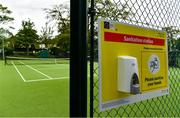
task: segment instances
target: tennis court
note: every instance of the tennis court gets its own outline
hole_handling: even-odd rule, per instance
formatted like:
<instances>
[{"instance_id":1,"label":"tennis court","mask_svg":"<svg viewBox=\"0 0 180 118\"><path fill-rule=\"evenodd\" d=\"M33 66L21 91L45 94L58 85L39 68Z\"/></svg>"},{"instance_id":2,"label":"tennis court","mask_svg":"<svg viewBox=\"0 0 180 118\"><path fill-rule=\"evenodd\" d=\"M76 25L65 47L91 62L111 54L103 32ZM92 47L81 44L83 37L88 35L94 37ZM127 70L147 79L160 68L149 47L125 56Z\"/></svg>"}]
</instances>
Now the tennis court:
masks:
<instances>
[{"instance_id":1,"label":"tennis court","mask_svg":"<svg viewBox=\"0 0 180 118\"><path fill-rule=\"evenodd\" d=\"M50 59L39 60L35 59L7 59L7 64L4 64L4 61L0 61L0 95L0 116L18 116L25 117L29 116L33 117L34 116L38 117L39 116L43 117L68 116L69 114L69 60L65 59L62 60Z\"/></svg>"},{"instance_id":2,"label":"tennis court","mask_svg":"<svg viewBox=\"0 0 180 118\"><path fill-rule=\"evenodd\" d=\"M67 63L68 65L68 60L58 59L41 59L35 58L37 59L29 58L16 58L8 57L7 60L6 65L10 65L13 66L17 73L24 82L29 82L42 81L49 80L64 79L68 79L69 73ZM61 73L61 75L59 71L63 71Z\"/></svg>"}]
</instances>

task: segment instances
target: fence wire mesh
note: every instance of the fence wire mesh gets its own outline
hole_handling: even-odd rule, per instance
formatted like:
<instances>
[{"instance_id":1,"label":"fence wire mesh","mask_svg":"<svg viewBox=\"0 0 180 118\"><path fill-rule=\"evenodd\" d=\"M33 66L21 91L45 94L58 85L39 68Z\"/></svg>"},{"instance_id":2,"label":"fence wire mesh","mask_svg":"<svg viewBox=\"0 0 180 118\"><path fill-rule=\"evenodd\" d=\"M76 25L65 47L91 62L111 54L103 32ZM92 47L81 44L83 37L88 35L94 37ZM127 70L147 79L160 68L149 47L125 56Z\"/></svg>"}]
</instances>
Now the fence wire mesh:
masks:
<instances>
[{"instance_id":1,"label":"fence wire mesh","mask_svg":"<svg viewBox=\"0 0 180 118\"><path fill-rule=\"evenodd\" d=\"M116 108L102 112L100 112L99 107L99 102L98 95L99 97L98 88L99 83L98 78L98 66L95 66L94 71L94 105L93 112L95 117L144 117L142 116L151 117L156 116L160 117L169 116L180 116L180 21L180 0L95 0L96 18L103 18L127 23L131 24L155 29L164 30L167 32L169 56L169 86L170 90L169 95L164 96L151 99L139 102L134 104L128 105L122 107ZM96 24L95 22L95 26L97 26Z\"/></svg>"}]
</instances>

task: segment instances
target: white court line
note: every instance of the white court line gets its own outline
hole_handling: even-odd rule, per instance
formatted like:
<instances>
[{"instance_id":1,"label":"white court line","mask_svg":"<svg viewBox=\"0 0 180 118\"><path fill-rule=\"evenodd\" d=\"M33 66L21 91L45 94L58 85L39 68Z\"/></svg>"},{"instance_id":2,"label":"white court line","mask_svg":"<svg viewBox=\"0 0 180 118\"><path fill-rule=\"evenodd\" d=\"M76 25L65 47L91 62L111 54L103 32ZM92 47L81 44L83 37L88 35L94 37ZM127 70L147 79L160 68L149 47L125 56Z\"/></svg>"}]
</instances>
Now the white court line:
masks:
<instances>
[{"instance_id":1,"label":"white court line","mask_svg":"<svg viewBox=\"0 0 180 118\"><path fill-rule=\"evenodd\" d=\"M35 82L42 81L55 80L68 79L70 77L60 77L62 78L58 78L46 79L42 79L32 80L28 80L25 82Z\"/></svg>"},{"instance_id":2,"label":"white court line","mask_svg":"<svg viewBox=\"0 0 180 118\"><path fill-rule=\"evenodd\" d=\"M47 75L36 69L30 66L23 63L24 62L19 61L20 63L25 65L27 67L41 74L45 76L49 79L53 79L53 78Z\"/></svg>"},{"instance_id":3,"label":"white court line","mask_svg":"<svg viewBox=\"0 0 180 118\"><path fill-rule=\"evenodd\" d=\"M24 78L14 63L15 62L11 62L13 65L15 69L20 76L23 81L26 82L25 78Z\"/></svg>"}]
</instances>

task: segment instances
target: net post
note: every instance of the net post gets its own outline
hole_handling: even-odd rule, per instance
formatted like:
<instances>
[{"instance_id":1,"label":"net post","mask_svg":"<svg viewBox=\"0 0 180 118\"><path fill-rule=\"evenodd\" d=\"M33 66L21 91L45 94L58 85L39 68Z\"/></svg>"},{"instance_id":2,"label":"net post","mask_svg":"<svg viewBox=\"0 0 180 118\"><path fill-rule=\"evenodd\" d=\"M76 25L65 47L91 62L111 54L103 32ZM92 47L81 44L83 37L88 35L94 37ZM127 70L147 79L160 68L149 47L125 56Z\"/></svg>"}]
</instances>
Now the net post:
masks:
<instances>
[{"instance_id":1,"label":"net post","mask_svg":"<svg viewBox=\"0 0 180 118\"><path fill-rule=\"evenodd\" d=\"M5 55L4 60L4 65L7 65L7 57Z\"/></svg>"},{"instance_id":2,"label":"net post","mask_svg":"<svg viewBox=\"0 0 180 118\"><path fill-rule=\"evenodd\" d=\"M70 3L70 19L71 17L70 24L70 30L71 28L70 35L70 60L70 117L87 117L87 0L71 0Z\"/></svg>"}]
</instances>

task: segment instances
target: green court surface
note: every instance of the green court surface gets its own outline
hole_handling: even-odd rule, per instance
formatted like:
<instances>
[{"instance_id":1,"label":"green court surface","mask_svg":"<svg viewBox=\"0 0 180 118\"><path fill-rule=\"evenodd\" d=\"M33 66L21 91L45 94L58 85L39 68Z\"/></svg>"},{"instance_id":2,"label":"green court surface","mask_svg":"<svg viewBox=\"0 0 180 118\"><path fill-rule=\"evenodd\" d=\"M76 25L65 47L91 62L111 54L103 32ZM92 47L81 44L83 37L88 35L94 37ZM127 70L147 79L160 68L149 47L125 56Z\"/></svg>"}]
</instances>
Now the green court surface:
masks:
<instances>
[{"instance_id":1,"label":"green court surface","mask_svg":"<svg viewBox=\"0 0 180 118\"><path fill-rule=\"evenodd\" d=\"M27 64L22 61L19 61L20 64L14 63L14 61L11 61L11 64L5 65L3 61L0 61L0 117L6 116L7 117L15 116L20 117L48 117L65 116L69 116L69 66L68 62L63 64Z\"/></svg>"}]
</instances>

